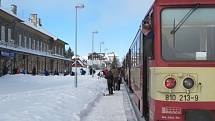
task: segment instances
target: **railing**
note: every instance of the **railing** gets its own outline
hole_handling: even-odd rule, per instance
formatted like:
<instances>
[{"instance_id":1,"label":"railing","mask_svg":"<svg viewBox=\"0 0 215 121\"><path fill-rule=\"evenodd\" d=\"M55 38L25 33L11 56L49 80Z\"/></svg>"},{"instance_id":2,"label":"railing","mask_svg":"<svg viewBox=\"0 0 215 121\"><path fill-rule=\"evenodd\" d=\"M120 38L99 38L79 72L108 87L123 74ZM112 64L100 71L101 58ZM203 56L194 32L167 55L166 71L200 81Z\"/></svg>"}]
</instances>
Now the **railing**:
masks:
<instances>
[{"instance_id":1,"label":"railing","mask_svg":"<svg viewBox=\"0 0 215 121\"><path fill-rule=\"evenodd\" d=\"M16 44L15 45L15 41L13 40L8 41L8 42L1 40L0 41L0 48L2 46L9 49L22 50L24 51L37 53L44 54L46 55L59 57L64 58L64 56L54 53L53 54L51 50L49 50L45 51L47 52L43 51L35 50L23 47Z\"/></svg>"},{"instance_id":2,"label":"railing","mask_svg":"<svg viewBox=\"0 0 215 121\"><path fill-rule=\"evenodd\" d=\"M16 48L19 47L15 44L14 40L9 40L11 41L6 42L2 40L0 40L0 45L2 45L6 47L9 47L7 46Z\"/></svg>"}]
</instances>

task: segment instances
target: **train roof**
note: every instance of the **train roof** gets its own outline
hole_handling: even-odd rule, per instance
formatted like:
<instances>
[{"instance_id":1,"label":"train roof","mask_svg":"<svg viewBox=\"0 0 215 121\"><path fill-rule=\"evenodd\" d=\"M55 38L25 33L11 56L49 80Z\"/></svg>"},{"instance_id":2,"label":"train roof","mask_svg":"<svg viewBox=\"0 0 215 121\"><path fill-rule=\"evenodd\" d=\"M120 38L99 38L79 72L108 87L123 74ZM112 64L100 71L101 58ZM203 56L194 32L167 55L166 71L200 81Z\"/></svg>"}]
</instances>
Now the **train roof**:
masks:
<instances>
[{"instance_id":1,"label":"train roof","mask_svg":"<svg viewBox=\"0 0 215 121\"><path fill-rule=\"evenodd\" d=\"M210 5L211 4L215 4L215 0L155 0L153 5L183 5L187 4L185 5L189 4L191 5L194 4L206 4Z\"/></svg>"}]
</instances>

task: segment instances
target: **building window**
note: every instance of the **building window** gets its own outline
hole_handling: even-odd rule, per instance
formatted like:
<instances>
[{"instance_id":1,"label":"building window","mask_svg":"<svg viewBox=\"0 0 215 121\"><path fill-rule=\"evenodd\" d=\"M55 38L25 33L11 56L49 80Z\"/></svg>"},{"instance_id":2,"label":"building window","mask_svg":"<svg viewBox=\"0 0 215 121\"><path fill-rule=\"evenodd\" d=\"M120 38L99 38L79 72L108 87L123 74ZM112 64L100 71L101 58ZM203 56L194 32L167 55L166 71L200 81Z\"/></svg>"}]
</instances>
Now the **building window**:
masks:
<instances>
[{"instance_id":1,"label":"building window","mask_svg":"<svg viewBox=\"0 0 215 121\"><path fill-rule=\"evenodd\" d=\"M58 51L59 56L61 54L61 50L59 46Z\"/></svg>"},{"instance_id":2,"label":"building window","mask_svg":"<svg viewBox=\"0 0 215 121\"><path fill-rule=\"evenodd\" d=\"M11 42L11 30L12 29L8 28L8 41Z\"/></svg>"},{"instance_id":3,"label":"building window","mask_svg":"<svg viewBox=\"0 0 215 121\"><path fill-rule=\"evenodd\" d=\"M37 43L36 47L37 45L36 50L39 50L39 41L37 41Z\"/></svg>"},{"instance_id":4,"label":"building window","mask_svg":"<svg viewBox=\"0 0 215 121\"><path fill-rule=\"evenodd\" d=\"M46 53L46 43L44 43L43 45L43 49Z\"/></svg>"},{"instance_id":5,"label":"building window","mask_svg":"<svg viewBox=\"0 0 215 121\"><path fill-rule=\"evenodd\" d=\"M29 38L29 49L32 49L31 44L31 38Z\"/></svg>"},{"instance_id":6,"label":"building window","mask_svg":"<svg viewBox=\"0 0 215 121\"><path fill-rule=\"evenodd\" d=\"M62 49L62 53L60 54L63 55L64 51L63 47Z\"/></svg>"},{"instance_id":7,"label":"building window","mask_svg":"<svg viewBox=\"0 0 215 121\"><path fill-rule=\"evenodd\" d=\"M46 48L48 52L49 50L49 45L47 43Z\"/></svg>"},{"instance_id":8,"label":"building window","mask_svg":"<svg viewBox=\"0 0 215 121\"><path fill-rule=\"evenodd\" d=\"M42 46L40 48L42 52L43 50L43 43L42 41L40 46Z\"/></svg>"},{"instance_id":9,"label":"building window","mask_svg":"<svg viewBox=\"0 0 215 121\"><path fill-rule=\"evenodd\" d=\"M5 41L5 26L1 26L1 41Z\"/></svg>"},{"instance_id":10,"label":"building window","mask_svg":"<svg viewBox=\"0 0 215 121\"><path fill-rule=\"evenodd\" d=\"M54 54L58 53L57 52L57 46L55 46Z\"/></svg>"},{"instance_id":11,"label":"building window","mask_svg":"<svg viewBox=\"0 0 215 121\"><path fill-rule=\"evenodd\" d=\"M21 41L22 37L20 33L19 35L19 46L21 46Z\"/></svg>"},{"instance_id":12,"label":"building window","mask_svg":"<svg viewBox=\"0 0 215 121\"><path fill-rule=\"evenodd\" d=\"M24 48L28 47L27 46L27 38L28 37L24 36Z\"/></svg>"},{"instance_id":13,"label":"building window","mask_svg":"<svg viewBox=\"0 0 215 121\"><path fill-rule=\"evenodd\" d=\"M35 40L33 40L33 44L32 49L35 50Z\"/></svg>"}]
</instances>

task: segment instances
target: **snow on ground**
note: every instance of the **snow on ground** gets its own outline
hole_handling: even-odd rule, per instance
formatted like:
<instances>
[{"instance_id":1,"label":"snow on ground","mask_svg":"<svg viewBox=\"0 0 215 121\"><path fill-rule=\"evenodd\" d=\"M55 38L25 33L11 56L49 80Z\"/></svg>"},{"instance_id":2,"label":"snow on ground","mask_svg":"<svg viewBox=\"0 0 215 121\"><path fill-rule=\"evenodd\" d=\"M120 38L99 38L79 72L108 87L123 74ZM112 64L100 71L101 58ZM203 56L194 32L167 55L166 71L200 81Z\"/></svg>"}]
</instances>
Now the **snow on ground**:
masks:
<instances>
[{"instance_id":1,"label":"snow on ground","mask_svg":"<svg viewBox=\"0 0 215 121\"><path fill-rule=\"evenodd\" d=\"M123 96L122 91L116 91L115 90L114 95L108 96L104 96L96 103L95 104L95 108L91 109L93 110L88 114L89 115L82 120L84 121L127 121L125 114L125 110L123 104Z\"/></svg>"},{"instance_id":2,"label":"snow on ground","mask_svg":"<svg viewBox=\"0 0 215 121\"><path fill-rule=\"evenodd\" d=\"M87 115L80 120L83 121L137 121L137 118L131 103L129 97L129 96L124 85L122 83L121 86L121 90L119 91L114 91L114 94L109 96L101 96L101 97L95 104L89 113L87 113ZM108 92L109 91L104 92L107 94ZM143 121L145 121L144 119Z\"/></svg>"},{"instance_id":3,"label":"snow on ground","mask_svg":"<svg viewBox=\"0 0 215 121\"><path fill-rule=\"evenodd\" d=\"M0 121L80 121L83 116L91 109L96 100L100 98L106 88L106 83L105 79L98 79L96 75L93 79L91 76L78 76L78 88L74 88L74 77L70 76L38 76L24 75L20 74L18 75L7 75L0 78Z\"/></svg>"}]
</instances>

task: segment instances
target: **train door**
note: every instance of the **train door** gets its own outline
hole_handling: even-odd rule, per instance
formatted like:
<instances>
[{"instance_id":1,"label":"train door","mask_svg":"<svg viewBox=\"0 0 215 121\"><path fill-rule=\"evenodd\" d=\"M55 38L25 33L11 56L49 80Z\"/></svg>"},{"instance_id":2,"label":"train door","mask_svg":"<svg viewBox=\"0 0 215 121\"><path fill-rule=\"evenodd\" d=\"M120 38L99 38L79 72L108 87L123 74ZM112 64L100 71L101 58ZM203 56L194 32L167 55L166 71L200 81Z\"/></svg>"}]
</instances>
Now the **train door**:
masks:
<instances>
[{"instance_id":1,"label":"train door","mask_svg":"<svg viewBox=\"0 0 215 121\"><path fill-rule=\"evenodd\" d=\"M148 86L148 81L146 80L148 80L147 76L148 70L148 61L147 57L145 53L147 53L143 50L145 50L144 47L146 45L146 41L144 37L143 37L142 41L143 49L142 47L143 53L142 52L142 57L141 61L142 59L142 65L141 76L142 80L141 78L142 82L141 80L142 84L142 101L143 99L142 104L143 102L142 107L142 114L146 119L147 121L149 109L148 104L148 89L147 84Z\"/></svg>"},{"instance_id":2,"label":"train door","mask_svg":"<svg viewBox=\"0 0 215 121\"><path fill-rule=\"evenodd\" d=\"M128 70L127 74L128 72L128 86L131 92L134 92L132 91L131 82L131 75L130 77L131 73L131 49L129 49L128 58L128 59L127 72Z\"/></svg>"},{"instance_id":3,"label":"train door","mask_svg":"<svg viewBox=\"0 0 215 121\"><path fill-rule=\"evenodd\" d=\"M153 43L154 39L153 26L151 20L152 22L152 14L149 14L144 20L142 24L142 48L141 46L142 54L142 63L143 67L142 74L142 92L143 102L142 106L143 110L143 115L147 121L149 118L149 61L153 60L154 58L154 53L153 49L154 41Z\"/></svg>"}]
</instances>

